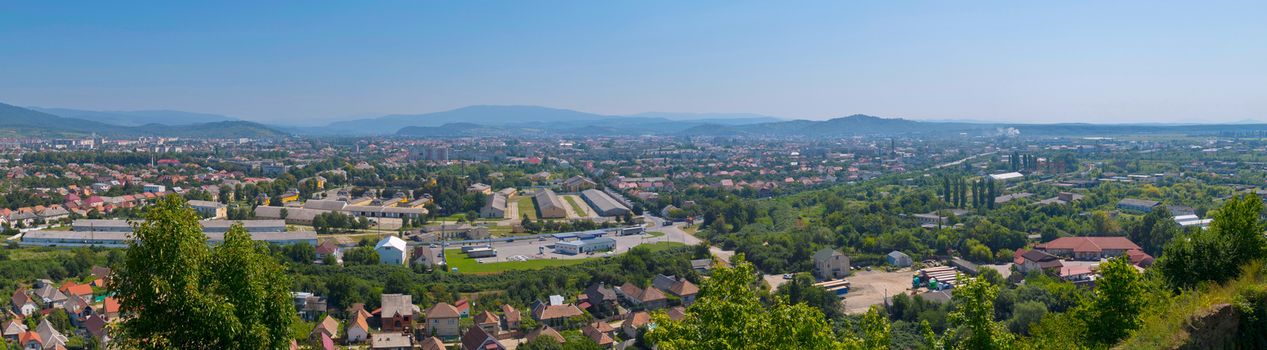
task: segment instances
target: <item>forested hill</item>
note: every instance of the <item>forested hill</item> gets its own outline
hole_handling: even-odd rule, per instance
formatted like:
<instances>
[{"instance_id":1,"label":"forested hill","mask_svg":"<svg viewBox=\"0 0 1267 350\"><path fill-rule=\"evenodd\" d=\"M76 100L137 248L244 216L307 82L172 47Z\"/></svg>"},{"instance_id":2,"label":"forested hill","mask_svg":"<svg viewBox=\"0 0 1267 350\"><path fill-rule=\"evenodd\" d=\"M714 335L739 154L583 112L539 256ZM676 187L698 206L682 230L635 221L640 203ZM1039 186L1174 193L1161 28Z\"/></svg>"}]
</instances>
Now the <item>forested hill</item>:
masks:
<instances>
[{"instance_id":1,"label":"forested hill","mask_svg":"<svg viewBox=\"0 0 1267 350\"><path fill-rule=\"evenodd\" d=\"M215 138L268 138L285 136L286 134L271 128L256 123L243 121L225 121L174 126L173 125L151 124L136 126L123 126L82 119L63 117L21 107L0 103L0 136L7 137L81 137L95 133L102 136L123 137L156 136Z\"/></svg>"},{"instance_id":2,"label":"forested hill","mask_svg":"<svg viewBox=\"0 0 1267 350\"><path fill-rule=\"evenodd\" d=\"M700 136L732 136L811 137L886 136L915 135L936 136L982 136L1005 135L1015 132L1022 136L1101 136L1155 134L1163 135L1230 135L1250 133L1267 134L1267 124L1226 124L1168 125L1092 124L1078 123L1056 124L929 122L894 118L886 118L864 115L852 115L823 121L800 120L740 125L702 125L683 131L683 135Z\"/></svg>"}]
</instances>

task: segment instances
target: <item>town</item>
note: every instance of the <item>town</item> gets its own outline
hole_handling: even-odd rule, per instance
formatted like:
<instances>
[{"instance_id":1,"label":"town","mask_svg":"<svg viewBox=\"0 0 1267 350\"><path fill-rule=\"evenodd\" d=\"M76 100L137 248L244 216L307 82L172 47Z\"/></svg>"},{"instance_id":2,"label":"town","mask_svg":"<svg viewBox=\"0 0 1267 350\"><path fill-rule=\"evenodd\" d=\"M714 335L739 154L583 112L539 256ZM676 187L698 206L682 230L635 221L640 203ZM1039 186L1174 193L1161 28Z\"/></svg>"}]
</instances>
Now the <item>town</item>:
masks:
<instances>
[{"instance_id":1,"label":"town","mask_svg":"<svg viewBox=\"0 0 1267 350\"><path fill-rule=\"evenodd\" d=\"M328 140L319 138L255 139L24 139L4 144L5 208L0 209L10 260L53 263L12 284L11 312L5 323L5 339L25 348L77 348L111 343L110 324L122 318L108 265L131 245L149 207L164 197L178 196L197 216L208 246L223 244L228 230L238 226L292 267L295 318L304 330L292 340L298 348L439 349L513 349L546 340L621 349L647 347L643 336L657 312L682 321L715 267L728 267L739 254L761 271L766 292L806 300L834 320L847 320L877 308L888 311L896 334L914 320L929 322L937 333L949 328L945 319L925 319L955 303L954 290L979 278L1031 289L1068 285L1077 290L1094 290L1104 262L1120 256L1141 273L1151 269L1169 237L1208 228L1217 204L1243 194L1262 197L1264 142L1216 135L1192 143L1129 138L1029 138L993 135L958 141L886 137L809 141L797 140L631 137L517 139L512 144L501 138ZM1012 317L1000 320L1022 336L1039 321L1027 296L1015 295ZM1072 301L1048 300L1042 309L1054 313ZM806 288L822 290L831 300L809 300ZM57 260L70 256L82 262L72 269ZM633 263L638 271L609 269ZM542 282L547 288L520 288Z\"/></svg>"}]
</instances>

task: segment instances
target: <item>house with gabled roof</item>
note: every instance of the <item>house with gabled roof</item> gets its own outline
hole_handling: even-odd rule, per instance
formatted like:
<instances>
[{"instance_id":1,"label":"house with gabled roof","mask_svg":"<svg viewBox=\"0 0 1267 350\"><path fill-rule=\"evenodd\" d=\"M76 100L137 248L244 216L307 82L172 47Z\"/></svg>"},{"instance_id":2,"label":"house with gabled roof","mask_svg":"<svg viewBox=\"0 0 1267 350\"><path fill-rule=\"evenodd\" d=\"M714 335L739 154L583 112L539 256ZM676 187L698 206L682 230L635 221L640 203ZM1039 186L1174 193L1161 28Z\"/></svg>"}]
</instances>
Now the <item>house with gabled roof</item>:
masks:
<instances>
[{"instance_id":1,"label":"house with gabled roof","mask_svg":"<svg viewBox=\"0 0 1267 350\"><path fill-rule=\"evenodd\" d=\"M526 337L527 341L531 342L535 340L540 337L544 336L554 340L558 343L562 344L566 342L566 339L556 330L547 325L544 325L530 332Z\"/></svg>"},{"instance_id":2,"label":"house with gabled roof","mask_svg":"<svg viewBox=\"0 0 1267 350\"><path fill-rule=\"evenodd\" d=\"M505 346L499 342L497 338L481 327L471 327L461 338L462 350L505 350Z\"/></svg>"},{"instance_id":3,"label":"house with gabled roof","mask_svg":"<svg viewBox=\"0 0 1267 350\"><path fill-rule=\"evenodd\" d=\"M16 318L13 318L6 321L2 324L2 330L4 341L17 341L20 335L28 330L27 326Z\"/></svg>"},{"instance_id":4,"label":"house with gabled roof","mask_svg":"<svg viewBox=\"0 0 1267 350\"><path fill-rule=\"evenodd\" d=\"M360 309L353 313L351 321L347 324L345 332L346 336L346 341L350 343L358 343L366 341L369 337L370 331L368 320L371 315L362 309Z\"/></svg>"},{"instance_id":5,"label":"house with gabled roof","mask_svg":"<svg viewBox=\"0 0 1267 350\"><path fill-rule=\"evenodd\" d=\"M521 312L510 304L505 304L501 305L502 313L503 329L510 330L519 330L521 321Z\"/></svg>"},{"instance_id":6,"label":"house with gabled roof","mask_svg":"<svg viewBox=\"0 0 1267 350\"><path fill-rule=\"evenodd\" d=\"M24 316L30 316L39 309L35 302L32 300L31 296L27 294L27 289L24 287L19 287L13 294L11 298L11 306L14 313Z\"/></svg>"},{"instance_id":7,"label":"house with gabled roof","mask_svg":"<svg viewBox=\"0 0 1267 350\"><path fill-rule=\"evenodd\" d=\"M625 284L615 290L631 307L637 309L656 310L667 306L667 297L658 289L652 286L644 289L637 286L627 281Z\"/></svg>"},{"instance_id":8,"label":"house with gabled roof","mask_svg":"<svg viewBox=\"0 0 1267 350\"><path fill-rule=\"evenodd\" d=\"M431 308L426 311L426 318L427 334L437 336L442 338L457 337L460 335L459 321L460 315L456 307L447 303L441 302L436 304Z\"/></svg>"},{"instance_id":9,"label":"house with gabled roof","mask_svg":"<svg viewBox=\"0 0 1267 350\"><path fill-rule=\"evenodd\" d=\"M690 306L694 302L699 290L698 286L683 278L679 278L675 276L657 275L652 282L652 286L656 288L664 291L679 298L683 306Z\"/></svg>"},{"instance_id":10,"label":"house with gabled roof","mask_svg":"<svg viewBox=\"0 0 1267 350\"><path fill-rule=\"evenodd\" d=\"M327 315L321 321L317 323L309 335L310 341L317 342L321 341L323 335L332 339L338 337L339 325L338 321L334 319L331 316Z\"/></svg>"},{"instance_id":11,"label":"house with gabled roof","mask_svg":"<svg viewBox=\"0 0 1267 350\"><path fill-rule=\"evenodd\" d=\"M384 332L407 332L412 330L413 326L416 306L412 305L412 296L403 294L381 294L381 305L379 313L380 326Z\"/></svg>"},{"instance_id":12,"label":"house with gabled roof","mask_svg":"<svg viewBox=\"0 0 1267 350\"><path fill-rule=\"evenodd\" d=\"M553 327L566 329L571 326L571 318L584 315L584 313L574 305L570 304L549 304L538 301L532 311L532 316L541 323Z\"/></svg>"},{"instance_id":13,"label":"house with gabled roof","mask_svg":"<svg viewBox=\"0 0 1267 350\"><path fill-rule=\"evenodd\" d=\"M495 335L501 332L501 319L495 314L487 310L476 315L473 320L475 326L482 328L487 332Z\"/></svg>"}]
</instances>

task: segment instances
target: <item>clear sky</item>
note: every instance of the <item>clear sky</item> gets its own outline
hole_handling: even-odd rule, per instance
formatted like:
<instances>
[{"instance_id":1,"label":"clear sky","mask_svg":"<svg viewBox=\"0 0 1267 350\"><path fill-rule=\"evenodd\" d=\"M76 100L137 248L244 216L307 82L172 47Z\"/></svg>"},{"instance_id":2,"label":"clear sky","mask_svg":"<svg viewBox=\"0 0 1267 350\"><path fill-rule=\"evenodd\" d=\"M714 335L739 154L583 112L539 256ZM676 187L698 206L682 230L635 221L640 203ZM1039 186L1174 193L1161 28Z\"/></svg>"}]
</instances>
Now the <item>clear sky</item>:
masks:
<instances>
[{"instance_id":1,"label":"clear sky","mask_svg":"<svg viewBox=\"0 0 1267 350\"><path fill-rule=\"evenodd\" d=\"M1267 119L1267 1L753 1L514 1L0 1L0 102L20 105L107 110L170 109L223 114L272 122L310 121L378 113L423 113L476 104L530 104L614 114L654 111L691 112L747 112L817 120L857 113L914 119L966 119L1029 122L1204 122Z\"/></svg>"}]
</instances>

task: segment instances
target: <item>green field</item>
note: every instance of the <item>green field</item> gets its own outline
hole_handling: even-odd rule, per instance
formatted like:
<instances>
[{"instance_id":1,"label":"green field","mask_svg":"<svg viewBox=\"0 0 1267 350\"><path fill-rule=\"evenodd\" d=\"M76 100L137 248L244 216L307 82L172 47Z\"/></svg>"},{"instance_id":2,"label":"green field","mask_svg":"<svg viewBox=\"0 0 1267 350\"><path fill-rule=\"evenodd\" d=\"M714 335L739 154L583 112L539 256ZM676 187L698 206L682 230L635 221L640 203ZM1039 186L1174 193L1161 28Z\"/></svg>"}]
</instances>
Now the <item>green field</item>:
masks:
<instances>
[{"instance_id":1,"label":"green field","mask_svg":"<svg viewBox=\"0 0 1267 350\"><path fill-rule=\"evenodd\" d=\"M523 270L533 270L551 267L576 265L603 258L599 257L576 259L538 259L519 262L504 262L480 263L468 257L458 249L445 249L445 262L450 269L457 268L459 273L484 274L492 274L506 271ZM682 246L684 244L677 242L658 242L642 245L653 251L660 251Z\"/></svg>"},{"instance_id":2,"label":"green field","mask_svg":"<svg viewBox=\"0 0 1267 350\"><path fill-rule=\"evenodd\" d=\"M649 231L645 234L651 238L660 237L665 235L665 233L664 232L656 231Z\"/></svg>"},{"instance_id":3,"label":"green field","mask_svg":"<svg viewBox=\"0 0 1267 350\"><path fill-rule=\"evenodd\" d=\"M533 202L533 198L529 196L519 197L517 205L519 212L520 218L514 218L519 219L526 215L534 221L538 219L536 208Z\"/></svg>"},{"instance_id":4,"label":"green field","mask_svg":"<svg viewBox=\"0 0 1267 350\"><path fill-rule=\"evenodd\" d=\"M564 199L568 202L578 217L583 217L587 216L587 212L576 202L575 196L563 196L563 200Z\"/></svg>"},{"instance_id":5,"label":"green field","mask_svg":"<svg viewBox=\"0 0 1267 350\"><path fill-rule=\"evenodd\" d=\"M531 270L549 267L577 265L596 258L576 259L540 259L517 262L506 262L480 263L475 260L468 257L458 249L445 249L445 259L446 263L450 269L457 268L459 273L486 274L517 270Z\"/></svg>"}]
</instances>

